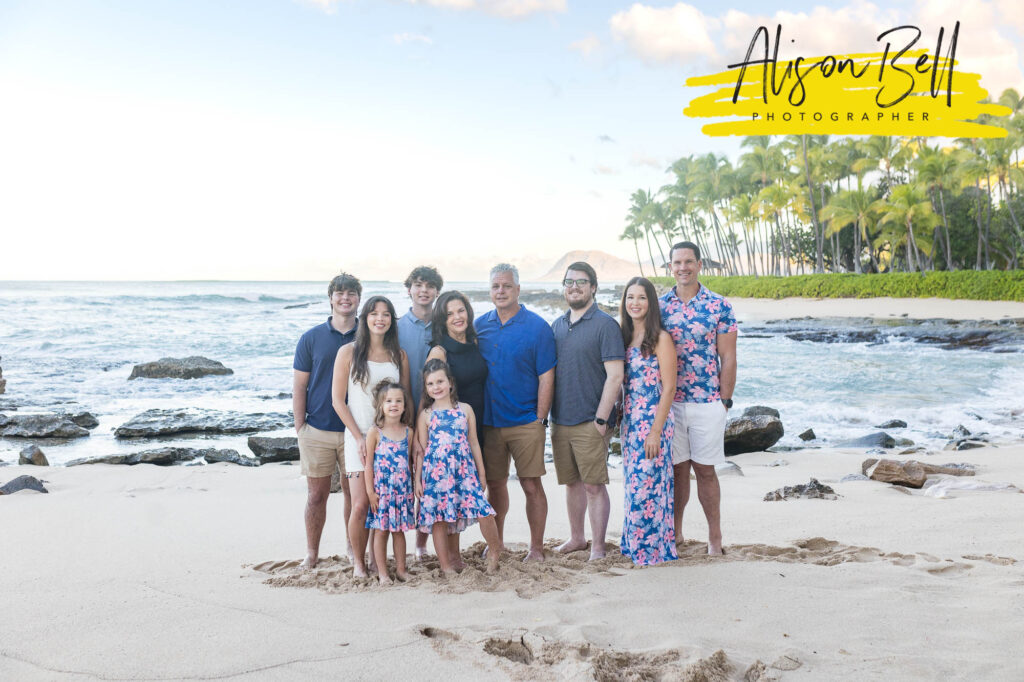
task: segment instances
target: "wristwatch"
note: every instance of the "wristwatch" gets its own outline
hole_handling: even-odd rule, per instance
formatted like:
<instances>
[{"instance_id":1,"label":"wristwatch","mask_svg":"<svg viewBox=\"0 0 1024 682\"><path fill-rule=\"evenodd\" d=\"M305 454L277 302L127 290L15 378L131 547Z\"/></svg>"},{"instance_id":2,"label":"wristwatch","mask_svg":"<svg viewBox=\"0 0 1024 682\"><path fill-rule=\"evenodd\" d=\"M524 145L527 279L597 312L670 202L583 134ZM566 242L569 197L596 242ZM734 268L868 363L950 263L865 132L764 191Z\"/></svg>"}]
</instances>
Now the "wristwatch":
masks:
<instances>
[{"instance_id":1,"label":"wristwatch","mask_svg":"<svg viewBox=\"0 0 1024 682\"><path fill-rule=\"evenodd\" d=\"M727 409L731 409L733 406L733 400L730 398L726 399L722 399L722 403Z\"/></svg>"},{"instance_id":2,"label":"wristwatch","mask_svg":"<svg viewBox=\"0 0 1024 682\"><path fill-rule=\"evenodd\" d=\"M549 421L547 417L546 417L542 419L541 422L544 427L548 427L549 425Z\"/></svg>"},{"instance_id":3,"label":"wristwatch","mask_svg":"<svg viewBox=\"0 0 1024 682\"><path fill-rule=\"evenodd\" d=\"M606 426L607 424L607 420L597 417L596 417L594 421L599 425L602 426Z\"/></svg>"}]
</instances>

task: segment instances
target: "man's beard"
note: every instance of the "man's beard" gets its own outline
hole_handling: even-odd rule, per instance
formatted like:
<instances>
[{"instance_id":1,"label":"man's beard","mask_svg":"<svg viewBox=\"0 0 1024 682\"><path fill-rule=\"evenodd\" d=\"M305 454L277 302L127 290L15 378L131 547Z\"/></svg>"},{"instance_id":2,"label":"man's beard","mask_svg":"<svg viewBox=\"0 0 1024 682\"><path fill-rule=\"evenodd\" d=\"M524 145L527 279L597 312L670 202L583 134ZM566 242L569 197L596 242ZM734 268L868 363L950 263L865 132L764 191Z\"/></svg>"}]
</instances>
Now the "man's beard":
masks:
<instances>
[{"instance_id":1,"label":"man's beard","mask_svg":"<svg viewBox=\"0 0 1024 682\"><path fill-rule=\"evenodd\" d=\"M591 304L593 299L585 299L587 300L569 301L568 302L569 307L575 310L579 310L588 308Z\"/></svg>"}]
</instances>

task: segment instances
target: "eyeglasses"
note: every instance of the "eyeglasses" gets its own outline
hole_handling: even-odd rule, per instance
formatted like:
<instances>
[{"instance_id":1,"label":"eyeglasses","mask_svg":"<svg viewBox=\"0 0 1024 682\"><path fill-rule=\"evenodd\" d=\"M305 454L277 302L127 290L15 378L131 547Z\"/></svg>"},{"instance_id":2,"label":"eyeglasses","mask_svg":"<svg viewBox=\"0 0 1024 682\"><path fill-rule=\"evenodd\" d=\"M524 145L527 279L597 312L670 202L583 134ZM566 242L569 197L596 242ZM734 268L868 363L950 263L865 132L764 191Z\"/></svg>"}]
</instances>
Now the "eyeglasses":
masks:
<instances>
[{"instance_id":1,"label":"eyeglasses","mask_svg":"<svg viewBox=\"0 0 1024 682\"><path fill-rule=\"evenodd\" d=\"M567 288L575 284L576 286L581 288L587 286L592 282L587 278L582 279L567 279L563 280L563 285Z\"/></svg>"}]
</instances>

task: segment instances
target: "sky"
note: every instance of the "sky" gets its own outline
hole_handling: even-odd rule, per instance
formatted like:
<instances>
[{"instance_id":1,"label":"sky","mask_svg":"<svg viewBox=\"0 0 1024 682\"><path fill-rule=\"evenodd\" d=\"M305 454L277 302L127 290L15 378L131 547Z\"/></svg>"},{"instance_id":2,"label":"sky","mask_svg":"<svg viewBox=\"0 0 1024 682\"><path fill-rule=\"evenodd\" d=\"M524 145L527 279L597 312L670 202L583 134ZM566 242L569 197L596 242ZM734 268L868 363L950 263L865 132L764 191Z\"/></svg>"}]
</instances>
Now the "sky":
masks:
<instances>
[{"instance_id":1,"label":"sky","mask_svg":"<svg viewBox=\"0 0 1024 682\"><path fill-rule=\"evenodd\" d=\"M721 71L742 57L757 25L782 25L792 57L874 51L877 33L906 22L922 27L925 44L933 43L939 27L961 20L959 58L996 97L1006 86L1024 90L1024 4L1016 0L908 0L888 3L618 2L571 0L33 0L0 2L0 280L166 280L170 279L323 280L344 269L368 279L401 280L416 263L436 264L449 280L483 280L490 265L503 260L519 264L525 276L542 273L569 249L597 249L631 260L632 244L618 240L635 189L656 190L671 180L665 169L680 156L717 152L737 158L739 139L705 136L682 109L703 90L684 87L686 77Z\"/></svg>"}]
</instances>

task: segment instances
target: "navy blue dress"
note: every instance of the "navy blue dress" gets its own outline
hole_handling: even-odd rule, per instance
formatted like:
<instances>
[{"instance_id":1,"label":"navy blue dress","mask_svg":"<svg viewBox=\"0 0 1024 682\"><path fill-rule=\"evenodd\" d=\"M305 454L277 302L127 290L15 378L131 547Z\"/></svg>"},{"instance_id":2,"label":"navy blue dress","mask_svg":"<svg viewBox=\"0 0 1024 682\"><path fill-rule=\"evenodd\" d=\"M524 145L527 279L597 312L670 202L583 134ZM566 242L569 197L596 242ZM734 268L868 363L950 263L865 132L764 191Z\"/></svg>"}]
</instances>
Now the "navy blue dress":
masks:
<instances>
[{"instance_id":1,"label":"navy blue dress","mask_svg":"<svg viewBox=\"0 0 1024 682\"><path fill-rule=\"evenodd\" d=\"M441 345L446 352L447 361L452 371L456 384L456 389L459 401L469 404L475 414L478 439L482 447L483 437L484 391L489 369L476 343L461 343L444 334L441 339Z\"/></svg>"}]
</instances>

